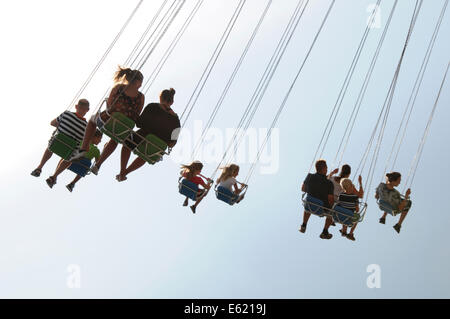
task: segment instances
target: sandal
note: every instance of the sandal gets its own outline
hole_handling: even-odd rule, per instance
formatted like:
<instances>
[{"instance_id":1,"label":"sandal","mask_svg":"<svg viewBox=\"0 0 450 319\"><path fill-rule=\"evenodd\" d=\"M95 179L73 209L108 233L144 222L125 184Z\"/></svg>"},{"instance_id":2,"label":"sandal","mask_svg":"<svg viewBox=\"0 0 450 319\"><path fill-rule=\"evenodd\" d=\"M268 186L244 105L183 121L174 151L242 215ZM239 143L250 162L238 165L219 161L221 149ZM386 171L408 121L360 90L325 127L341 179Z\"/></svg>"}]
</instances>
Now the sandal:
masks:
<instances>
[{"instance_id":1,"label":"sandal","mask_svg":"<svg viewBox=\"0 0 450 319\"><path fill-rule=\"evenodd\" d=\"M123 177L123 176L119 174L119 175L116 176L116 180L119 182L122 182L127 180L127 177Z\"/></svg>"},{"instance_id":2,"label":"sandal","mask_svg":"<svg viewBox=\"0 0 450 319\"><path fill-rule=\"evenodd\" d=\"M347 234L345 231L344 233L342 229L340 230L339 230L342 236L345 237L347 236Z\"/></svg>"},{"instance_id":3,"label":"sandal","mask_svg":"<svg viewBox=\"0 0 450 319\"><path fill-rule=\"evenodd\" d=\"M396 233L400 233L401 227L401 226L397 224L392 227L398 232Z\"/></svg>"},{"instance_id":4,"label":"sandal","mask_svg":"<svg viewBox=\"0 0 450 319\"><path fill-rule=\"evenodd\" d=\"M36 177L40 177L40 175L42 171L41 169L36 169L32 171L31 174L32 176Z\"/></svg>"},{"instance_id":5,"label":"sandal","mask_svg":"<svg viewBox=\"0 0 450 319\"><path fill-rule=\"evenodd\" d=\"M351 234L349 234L345 237L348 238L350 240L355 241L355 239L354 235L350 233Z\"/></svg>"},{"instance_id":6,"label":"sandal","mask_svg":"<svg viewBox=\"0 0 450 319\"><path fill-rule=\"evenodd\" d=\"M385 224L386 220L385 218L380 218L379 221L381 224Z\"/></svg>"},{"instance_id":7,"label":"sandal","mask_svg":"<svg viewBox=\"0 0 450 319\"><path fill-rule=\"evenodd\" d=\"M53 188L53 186L57 183L55 178L54 178L50 176L46 181L47 185L51 188Z\"/></svg>"}]
</instances>

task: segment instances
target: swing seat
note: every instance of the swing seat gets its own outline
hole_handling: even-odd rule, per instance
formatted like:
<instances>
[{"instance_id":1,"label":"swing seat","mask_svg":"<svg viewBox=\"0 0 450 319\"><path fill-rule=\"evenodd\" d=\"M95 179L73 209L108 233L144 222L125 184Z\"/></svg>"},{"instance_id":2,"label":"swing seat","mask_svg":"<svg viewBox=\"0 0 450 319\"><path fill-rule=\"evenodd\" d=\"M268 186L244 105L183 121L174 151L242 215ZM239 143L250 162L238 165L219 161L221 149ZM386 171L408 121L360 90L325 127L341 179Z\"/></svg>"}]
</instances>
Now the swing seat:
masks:
<instances>
[{"instance_id":1,"label":"swing seat","mask_svg":"<svg viewBox=\"0 0 450 319\"><path fill-rule=\"evenodd\" d=\"M79 146L79 142L71 137L59 132L53 138L53 140L49 148L50 151L55 154L59 156L64 160L68 160L72 154Z\"/></svg>"},{"instance_id":2,"label":"swing seat","mask_svg":"<svg viewBox=\"0 0 450 319\"><path fill-rule=\"evenodd\" d=\"M70 167L68 169L78 175L82 177L85 177L89 171L91 166L91 160L87 158L81 158L81 159L77 161L72 163Z\"/></svg>"},{"instance_id":3,"label":"swing seat","mask_svg":"<svg viewBox=\"0 0 450 319\"><path fill-rule=\"evenodd\" d=\"M396 216L398 213L398 211L395 211L391 204L384 200L379 200L378 203L379 208L384 212L388 213L389 215Z\"/></svg>"},{"instance_id":4,"label":"swing seat","mask_svg":"<svg viewBox=\"0 0 450 319\"><path fill-rule=\"evenodd\" d=\"M105 124L101 130L105 134L115 141L119 143L123 143L125 139L129 137L132 132L135 125L135 122L121 113L115 112Z\"/></svg>"},{"instance_id":5,"label":"swing seat","mask_svg":"<svg viewBox=\"0 0 450 319\"><path fill-rule=\"evenodd\" d=\"M153 134L150 134L135 148L134 153L141 158L153 166L157 162L161 161L164 154L168 146L165 142Z\"/></svg>"},{"instance_id":6,"label":"swing seat","mask_svg":"<svg viewBox=\"0 0 450 319\"><path fill-rule=\"evenodd\" d=\"M338 205L335 205L333 209L334 210L333 215L333 219L335 223L338 223L347 226L353 226L359 219L359 214L351 210Z\"/></svg>"},{"instance_id":7,"label":"swing seat","mask_svg":"<svg viewBox=\"0 0 450 319\"><path fill-rule=\"evenodd\" d=\"M322 217L325 215L324 209L324 205L323 201L316 198L308 194L303 202L305 210L306 211L317 216Z\"/></svg>"},{"instance_id":8,"label":"swing seat","mask_svg":"<svg viewBox=\"0 0 450 319\"><path fill-rule=\"evenodd\" d=\"M239 196L230 190L221 186L218 186L216 189L216 195L217 199L222 201L232 206L233 205L234 205L239 197Z\"/></svg>"},{"instance_id":9,"label":"swing seat","mask_svg":"<svg viewBox=\"0 0 450 319\"><path fill-rule=\"evenodd\" d=\"M199 188L198 185L184 178L179 184L179 193L185 196L194 201L197 201L197 196Z\"/></svg>"}]
</instances>

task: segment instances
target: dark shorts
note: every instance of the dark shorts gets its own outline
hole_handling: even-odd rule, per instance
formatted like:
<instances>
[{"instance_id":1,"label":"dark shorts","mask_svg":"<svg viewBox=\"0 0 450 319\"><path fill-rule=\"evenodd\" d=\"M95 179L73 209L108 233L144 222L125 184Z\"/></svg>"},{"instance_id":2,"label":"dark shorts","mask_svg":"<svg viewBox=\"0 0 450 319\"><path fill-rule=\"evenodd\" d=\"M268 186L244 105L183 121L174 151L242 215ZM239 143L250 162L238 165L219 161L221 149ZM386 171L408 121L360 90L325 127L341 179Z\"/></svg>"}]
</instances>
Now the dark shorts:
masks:
<instances>
[{"instance_id":1,"label":"dark shorts","mask_svg":"<svg viewBox=\"0 0 450 319\"><path fill-rule=\"evenodd\" d=\"M130 150L134 150L142 141L143 139L134 132L130 134L130 135L124 142L124 143Z\"/></svg>"}]
</instances>

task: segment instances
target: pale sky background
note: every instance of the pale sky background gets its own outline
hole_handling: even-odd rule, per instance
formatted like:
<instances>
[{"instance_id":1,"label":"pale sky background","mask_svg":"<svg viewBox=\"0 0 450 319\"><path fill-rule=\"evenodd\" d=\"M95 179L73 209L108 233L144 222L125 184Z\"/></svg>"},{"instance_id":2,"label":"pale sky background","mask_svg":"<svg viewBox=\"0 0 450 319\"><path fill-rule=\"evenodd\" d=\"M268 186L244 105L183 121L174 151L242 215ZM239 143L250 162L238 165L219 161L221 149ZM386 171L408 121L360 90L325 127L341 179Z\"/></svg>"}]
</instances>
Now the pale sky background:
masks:
<instances>
[{"instance_id":1,"label":"pale sky background","mask_svg":"<svg viewBox=\"0 0 450 319\"><path fill-rule=\"evenodd\" d=\"M272 175L254 174L246 200L234 208L217 201L213 193L200 205L196 216L182 206L183 198L177 191L178 164L169 158L153 167L147 166L129 177L127 183L119 184L114 178L119 168L119 150L104 164L99 175L83 179L71 195L64 186L73 179L73 172L64 172L51 191L44 182L58 163L55 155L49 162L38 180L29 174L37 166L51 134L50 121L62 113L138 1L2 1L0 25L4 121L0 129L3 137L0 194L0 298L450 298L450 251L446 245L450 220L445 202L450 152L444 137L449 135L450 102L449 83L445 85L412 191L413 207L399 236L393 229L394 219L389 217L385 226L378 223L380 213L371 194L366 219L356 230L356 242L341 238L337 228L332 228L333 240L325 241L318 238L325 221L312 216L306 235L298 232L302 214L300 185L308 171L314 152L363 32L369 15L366 9L374 0L338 0L277 125L280 133L280 170ZM161 89L175 87L177 92L174 109L181 114L238 1L206 0L146 98L146 103L156 101ZM236 126L297 2L293 0L275 0L214 125L221 130ZM344 161L356 168L385 97L401 52L415 2L411 0L400 0ZM382 150L371 192L381 179L386 158L444 0L425 0L404 61ZM252 128L268 128L329 5L329 0L311 1L262 103ZM444 18L396 169L406 175L437 94L449 57L450 20L448 11ZM197 120L207 120L267 1L248 0L188 123L188 129ZM84 95L94 107L110 83L116 66L124 61L162 1L146 1ZM345 118L353 105L382 29L372 29L345 102L343 114L325 155L331 168ZM186 5L144 69L144 75L150 73L195 3L187 0ZM381 289L369 289L366 284L367 265L378 264L381 268ZM81 289L68 289L66 282L68 265L79 265L81 270ZM393 0L382 0L381 21L384 27ZM207 162L203 173L210 174L217 165ZM242 166L242 176L248 166Z\"/></svg>"}]
</instances>

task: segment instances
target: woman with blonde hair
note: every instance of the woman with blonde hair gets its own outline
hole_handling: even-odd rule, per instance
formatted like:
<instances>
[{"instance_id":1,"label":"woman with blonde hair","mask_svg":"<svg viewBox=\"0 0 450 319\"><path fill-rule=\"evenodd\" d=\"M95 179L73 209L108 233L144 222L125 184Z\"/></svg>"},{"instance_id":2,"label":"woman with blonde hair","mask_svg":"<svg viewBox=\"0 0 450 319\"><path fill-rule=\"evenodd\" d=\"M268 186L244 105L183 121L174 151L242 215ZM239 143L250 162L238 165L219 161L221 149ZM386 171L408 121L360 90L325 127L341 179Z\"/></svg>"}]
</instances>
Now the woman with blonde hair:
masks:
<instances>
[{"instance_id":1,"label":"woman with blonde hair","mask_svg":"<svg viewBox=\"0 0 450 319\"><path fill-rule=\"evenodd\" d=\"M201 172L203 168L203 164L199 161L195 161L188 165L181 165L181 169L182 169L180 173L182 177L195 184L198 186L202 185L203 189L198 190L196 203L190 207L193 213L196 214L196 209L198 205L202 200L207 192L211 187L212 181L209 179L201 175ZM182 206L188 206L189 200L187 196ZM206 184L203 178L208 179Z\"/></svg>"},{"instance_id":2,"label":"woman with blonde hair","mask_svg":"<svg viewBox=\"0 0 450 319\"><path fill-rule=\"evenodd\" d=\"M235 164L231 164L222 168L222 173L216 182L218 184L218 188L223 188L231 192L232 196L230 199L230 203L239 203L244 198L245 194L239 195L245 189L247 185L238 182L236 179L239 173L240 167ZM241 188L239 188L238 183L241 184ZM234 191L233 189L234 186Z\"/></svg>"},{"instance_id":3,"label":"woman with blonde hair","mask_svg":"<svg viewBox=\"0 0 450 319\"><path fill-rule=\"evenodd\" d=\"M362 178L363 177L359 176L358 180L360 187L358 192L351 179L347 178L341 179L340 184L343 190L340 194L338 198L337 205L341 206L341 207L352 211L358 213L360 209L359 206L359 199L364 196L364 192L362 186ZM342 236L347 238L350 240L355 241L354 232L357 226L355 222L348 234L347 233L348 226L344 225L340 231Z\"/></svg>"},{"instance_id":4,"label":"woman with blonde hair","mask_svg":"<svg viewBox=\"0 0 450 319\"><path fill-rule=\"evenodd\" d=\"M107 101L107 109L104 111L91 117L86 129L83 142L80 150L75 152L71 158L71 161L81 158L87 153L89 146L89 142L95 133L96 127L101 130L112 114L117 112L121 113L132 120L136 122L143 108L145 99L144 94L139 91L142 85L144 77L139 70L133 70L129 68L119 67L114 76L114 86ZM99 159L91 169L92 174L97 175L101 165L115 150L118 144L117 142L111 139L106 145Z\"/></svg>"}]
</instances>

